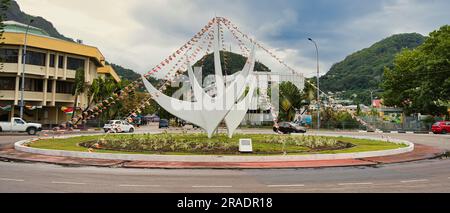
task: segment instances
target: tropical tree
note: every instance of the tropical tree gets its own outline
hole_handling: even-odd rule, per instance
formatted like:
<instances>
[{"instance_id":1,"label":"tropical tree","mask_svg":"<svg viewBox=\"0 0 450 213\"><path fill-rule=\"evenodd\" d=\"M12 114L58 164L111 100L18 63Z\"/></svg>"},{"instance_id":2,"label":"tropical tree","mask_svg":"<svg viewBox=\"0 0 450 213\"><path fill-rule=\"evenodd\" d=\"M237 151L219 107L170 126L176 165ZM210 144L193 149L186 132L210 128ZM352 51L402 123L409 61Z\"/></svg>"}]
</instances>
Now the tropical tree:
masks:
<instances>
[{"instance_id":1,"label":"tropical tree","mask_svg":"<svg viewBox=\"0 0 450 213\"><path fill-rule=\"evenodd\" d=\"M99 78L94 79L91 85L84 84L84 72L82 69L78 69L76 75L75 80L75 84L72 95L75 95L75 101L77 101L78 95L83 94L81 93L86 93L87 97L87 103L85 107L80 109L81 114L85 113L92 107L94 103L99 103L111 96L116 92L117 92L124 87L120 84L115 82L111 77ZM114 107L109 107L111 108L103 109L102 118L108 119L110 116L104 116L103 114L109 114L109 110ZM73 116L75 118L75 112Z\"/></svg>"},{"instance_id":2,"label":"tropical tree","mask_svg":"<svg viewBox=\"0 0 450 213\"><path fill-rule=\"evenodd\" d=\"M296 113L298 109L302 106L303 95L300 91L295 85L290 82L284 82L282 83L281 83L279 88L280 94L280 98L279 102L280 104L280 109L279 120L284 121L293 121L295 118Z\"/></svg>"},{"instance_id":3,"label":"tropical tree","mask_svg":"<svg viewBox=\"0 0 450 213\"><path fill-rule=\"evenodd\" d=\"M80 95L84 92L85 88L85 73L84 69L80 68L76 70L75 81L74 86L72 91L72 95L75 97L75 102L74 100L75 105L74 108L74 112L76 111L75 108L76 105L78 101L79 95ZM72 113L72 118L74 118L75 114L76 113Z\"/></svg>"},{"instance_id":4,"label":"tropical tree","mask_svg":"<svg viewBox=\"0 0 450 213\"><path fill-rule=\"evenodd\" d=\"M431 33L429 38L420 46L413 50L405 50L396 56L393 68L386 68L384 74L384 80L382 84L385 91L383 94L384 104L388 106L393 106L402 107L407 114L414 113L419 113L435 115L440 115L447 114L447 108L446 104L450 99L450 25L445 25L438 30Z\"/></svg>"}]
</instances>

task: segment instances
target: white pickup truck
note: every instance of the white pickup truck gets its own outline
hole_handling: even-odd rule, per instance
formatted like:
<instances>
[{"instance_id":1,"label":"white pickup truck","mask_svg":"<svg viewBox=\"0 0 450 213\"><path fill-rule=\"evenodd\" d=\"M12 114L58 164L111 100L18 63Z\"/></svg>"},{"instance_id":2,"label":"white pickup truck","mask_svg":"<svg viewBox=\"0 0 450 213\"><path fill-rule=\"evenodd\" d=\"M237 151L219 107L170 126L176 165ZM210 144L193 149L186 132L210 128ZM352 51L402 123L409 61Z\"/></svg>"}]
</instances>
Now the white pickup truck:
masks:
<instances>
[{"instance_id":1,"label":"white pickup truck","mask_svg":"<svg viewBox=\"0 0 450 213\"><path fill-rule=\"evenodd\" d=\"M34 123L28 123L22 119L17 117L13 117L10 122L0 122L0 132L9 132L7 131L14 132L26 132L30 135L35 135L37 132L42 130L42 124Z\"/></svg>"}]
</instances>

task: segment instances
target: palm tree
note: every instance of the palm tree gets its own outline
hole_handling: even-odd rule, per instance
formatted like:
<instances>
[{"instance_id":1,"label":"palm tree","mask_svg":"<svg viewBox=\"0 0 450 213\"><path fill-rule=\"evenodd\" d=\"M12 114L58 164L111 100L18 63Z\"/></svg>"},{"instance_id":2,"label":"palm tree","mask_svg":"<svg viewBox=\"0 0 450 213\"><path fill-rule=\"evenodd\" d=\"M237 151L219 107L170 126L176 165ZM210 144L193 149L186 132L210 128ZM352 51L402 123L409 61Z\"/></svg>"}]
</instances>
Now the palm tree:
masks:
<instances>
[{"instance_id":1,"label":"palm tree","mask_svg":"<svg viewBox=\"0 0 450 213\"><path fill-rule=\"evenodd\" d=\"M79 95L86 91L87 99L88 103L84 109L81 109L81 113L87 112L94 103L99 103L111 96L114 92L118 90L119 86L113 79L109 77L103 78L97 78L93 80L92 85L89 86L84 84L84 71L81 69L77 71L75 81L75 85L72 94L76 96L75 99L76 103ZM78 124L79 120L73 125ZM72 119L75 115L74 112Z\"/></svg>"},{"instance_id":2,"label":"palm tree","mask_svg":"<svg viewBox=\"0 0 450 213\"><path fill-rule=\"evenodd\" d=\"M84 69L80 68L76 70L75 80L75 84L72 91L72 95L75 96L74 109L73 113L72 114L72 119L74 118L75 114L79 95L81 95L85 90L85 78Z\"/></svg>"},{"instance_id":3,"label":"palm tree","mask_svg":"<svg viewBox=\"0 0 450 213\"><path fill-rule=\"evenodd\" d=\"M290 82L284 82L280 84L280 111L279 120L286 121L293 121L295 118L297 108L298 110L302 105L302 101L303 97L302 93L295 85Z\"/></svg>"}]
</instances>

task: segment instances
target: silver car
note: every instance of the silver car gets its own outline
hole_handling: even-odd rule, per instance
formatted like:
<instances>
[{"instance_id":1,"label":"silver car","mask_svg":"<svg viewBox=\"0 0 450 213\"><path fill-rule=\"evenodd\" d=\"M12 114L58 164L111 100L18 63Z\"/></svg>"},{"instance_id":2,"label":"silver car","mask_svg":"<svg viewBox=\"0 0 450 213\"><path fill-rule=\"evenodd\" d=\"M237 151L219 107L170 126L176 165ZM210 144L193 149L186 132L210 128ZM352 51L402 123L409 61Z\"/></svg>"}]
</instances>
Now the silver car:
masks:
<instances>
[{"instance_id":1,"label":"silver car","mask_svg":"<svg viewBox=\"0 0 450 213\"><path fill-rule=\"evenodd\" d=\"M109 122L105 124L103 128L106 134L106 132L109 132L115 133L126 132L131 133L135 130L134 126L130 124L126 121L120 120L110 120Z\"/></svg>"}]
</instances>

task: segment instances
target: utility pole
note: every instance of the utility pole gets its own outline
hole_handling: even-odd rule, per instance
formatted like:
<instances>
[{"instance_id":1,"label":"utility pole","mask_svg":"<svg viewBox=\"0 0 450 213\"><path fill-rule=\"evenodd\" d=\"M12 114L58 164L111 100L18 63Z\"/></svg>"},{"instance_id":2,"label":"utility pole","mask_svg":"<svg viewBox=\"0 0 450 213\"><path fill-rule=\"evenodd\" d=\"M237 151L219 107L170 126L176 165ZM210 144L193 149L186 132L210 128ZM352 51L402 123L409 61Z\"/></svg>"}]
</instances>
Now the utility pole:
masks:
<instances>
[{"instance_id":1,"label":"utility pole","mask_svg":"<svg viewBox=\"0 0 450 213\"><path fill-rule=\"evenodd\" d=\"M25 72L27 49L27 41L28 33L30 26L33 22L34 21L32 18L28 24L26 29L24 42L24 46L22 58L22 62L23 66L21 67L23 68L22 72L22 76L21 81L22 79L21 86L21 92L20 109L20 118L24 119L23 118L24 104L24 94L25 76Z\"/></svg>"},{"instance_id":2,"label":"utility pole","mask_svg":"<svg viewBox=\"0 0 450 213\"><path fill-rule=\"evenodd\" d=\"M319 80L320 76L319 59L319 52L317 43L311 38L309 38L307 39L313 43L314 43L316 50L317 68L317 109L317 129L320 130L320 89Z\"/></svg>"}]
</instances>

